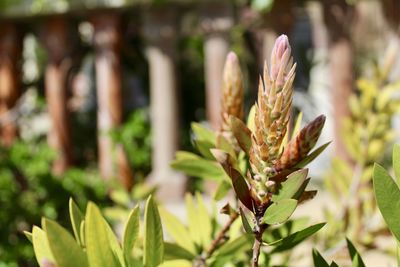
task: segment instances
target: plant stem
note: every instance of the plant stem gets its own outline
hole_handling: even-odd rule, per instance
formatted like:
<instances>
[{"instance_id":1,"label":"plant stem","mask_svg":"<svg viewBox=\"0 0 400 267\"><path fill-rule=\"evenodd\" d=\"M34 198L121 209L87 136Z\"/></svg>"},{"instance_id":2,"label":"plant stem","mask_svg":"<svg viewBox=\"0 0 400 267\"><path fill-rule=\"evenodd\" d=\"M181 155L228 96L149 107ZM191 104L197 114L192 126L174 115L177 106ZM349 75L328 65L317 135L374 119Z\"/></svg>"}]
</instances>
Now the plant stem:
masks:
<instances>
[{"instance_id":1,"label":"plant stem","mask_svg":"<svg viewBox=\"0 0 400 267\"><path fill-rule=\"evenodd\" d=\"M229 230L234 221L238 218L239 214L239 213L235 211L236 212L232 213L229 220L220 231L217 236L212 242L211 245L207 251L205 257L206 259L210 257L213 253L220 245L226 237L226 234Z\"/></svg>"},{"instance_id":2,"label":"plant stem","mask_svg":"<svg viewBox=\"0 0 400 267\"><path fill-rule=\"evenodd\" d=\"M267 227L267 225L260 225L260 223L259 223L262 217L258 216L256 216L254 232L255 238L253 246L252 262L251 266L254 267L258 267L259 265L259 257L262 244L262 237L264 232Z\"/></svg>"}]
</instances>

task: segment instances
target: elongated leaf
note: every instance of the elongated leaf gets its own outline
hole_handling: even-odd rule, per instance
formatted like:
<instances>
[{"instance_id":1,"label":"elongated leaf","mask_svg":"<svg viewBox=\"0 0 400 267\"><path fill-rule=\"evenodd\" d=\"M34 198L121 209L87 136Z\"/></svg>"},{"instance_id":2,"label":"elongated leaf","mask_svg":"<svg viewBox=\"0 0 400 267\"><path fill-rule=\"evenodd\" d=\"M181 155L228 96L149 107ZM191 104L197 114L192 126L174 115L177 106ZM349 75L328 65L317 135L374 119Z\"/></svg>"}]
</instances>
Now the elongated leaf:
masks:
<instances>
[{"instance_id":1,"label":"elongated leaf","mask_svg":"<svg viewBox=\"0 0 400 267\"><path fill-rule=\"evenodd\" d=\"M309 164L310 163L324 151L328 146L331 142L327 142L316 149L312 152L305 158L297 164L296 164L295 168L302 168Z\"/></svg>"},{"instance_id":2,"label":"elongated leaf","mask_svg":"<svg viewBox=\"0 0 400 267\"><path fill-rule=\"evenodd\" d=\"M185 196L185 204L188 221L188 227L191 239L193 240L193 242L200 246L201 246L202 242L202 240L200 232L198 229L199 225L198 224L198 211L193 202L193 198L192 197L188 192Z\"/></svg>"},{"instance_id":3,"label":"elongated leaf","mask_svg":"<svg viewBox=\"0 0 400 267\"><path fill-rule=\"evenodd\" d=\"M232 132L242 150L247 154L249 153L251 145L251 132L249 128L239 119L233 116L230 116L230 124Z\"/></svg>"},{"instance_id":4,"label":"elongated leaf","mask_svg":"<svg viewBox=\"0 0 400 267\"><path fill-rule=\"evenodd\" d=\"M291 199L284 199L277 202L275 202L269 207L267 209L264 214L263 221L263 223L269 224L270 225L282 223L286 221L292 214L296 208L297 206L297 200Z\"/></svg>"},{"instance_id":5,"label":"elongated leaf","mask_svg":"<svg viewBox=\"0 0 400 267\"><path fill-rule=\"evenodd\" d=\"M216 159L221 165L227 174L231 179L234 190L238 198L249 210L253 210L253 204L248 185L241 173L232 166L232 160L228 153L222 151L217 149L210 150Z\"/></svg>"},{"instance_id":6,"label":"elongated leaf","mask_svg":"<svg viewBox=\"0 0 400 267\"><path fill-rule=\"evenodd\" d=\"M219 201L223 199L228 193L232 187L231 186L230 182L226 180L221 180L223 181L220 181L213 197L215 199L213 200Z\"/></svg>"},{"instance_id":7,"label":"elongated leaf","mask_svg":"<svg viewBox=\"0 0 400 267\"><path fill-rule=\"evenodd\" d=\"M329 267L329 265L321 255L316 249L313 249L313 254L312 252L314 264L315 267Z\"/></svg>"},{"instance_id":8,"label":"elongated leaf","mask_svg":"<svg viewBox=\"0 0 400 267\"><path fill-rule=\"evenodd\" d=\"M49 261L47 262L55 263L55 261L50 249L46 235L45 231L44 231L40 228L36 226L34 226L32 230L32 241L35 254L37 262L38 262L41 267L45 267L43 264L44 261Z\"/></svg>"},{"instance_id":9,"label":"elongated leaf","mask_svg":"<svg viewBox=\"0 0 400 267\"><path fill-rule=\"evenodd\" d=\"M28 240L32 243L33 243L33 240L32 233L27 231L23 231L24 234Z\"/></svg>"},{"instance_id":10,"label":"elongated leaf","mask_svg":"<svg viewBox=\"0 0 400 267\"><path fill-rule=\"evenodd\" d=\"M76 241L72 235L65 229L55 222L47 219L44 219L44 228L46 232L46 236L48 241L49 247L56 262L58 267L75 267L78 262L80 266L85 267L89 266L88 265L86 254Z\"/></svg>"},{"instance_id":11,"label":"elongated leaf","mask_svg":"<svg viewBox=\"0 0 400 267\"><path fill-rule=\"evenodd\" d=\"M352 266L355 267L365 267L365 265L360 255L350 240L346 238L347 245L349 254L351 259L352 259Z\"/></svg>"},{"instance_id":12,"label":"elongated leaf","mask_svg":"<svg viewBox=\"0 0 400 267\"><path fill-rule=\"evenodd\" d=\"M196 196L198 208L198 214L197 212L198 220L197 219L198 226L198 230L200 233L201 238L203 246L203 247L207 247L211 242L212 228L212 222L205 204L203 199L200 193L196 192Z\"/></svg>"},{"instance_id":13,"label":"elongated leaf","mask_svg":"<svg viewBox=\"0 0 400 267\"><path fill-rule=\"evenodd\" d=\"M207 160L197 156L190 158L186 158L182 159L178 158L170 163L170 166L174 169L183 172L188 175L196 177L200 177L206 179L217 181L223 180L226 176L222 168L217 164L213 161Z\"/></svg>"},{"instance_id":14,"label":"elongated leaf","mask_svg":"<svg viewBox=\"0 0 400 267\"><path fill-rule=\"evenodd\" d=\"M190 237L190 234L188 230L181 222L178 218L163 208L160 208L160 212L162 220L163 225L166 229L168 233L177 244L192 253L196 253L196 248L193 242Z\"/></svg>"},{"instance_id":15,"label":"elongated leaf","mask_svg":"<svg viewBox=\"0 0 400 267\"><path fill-rule=\"evenodd\" d=\"M294 197L301 187L306 179L308 174L308 169L302 169L297 171L290 174L285 182L281 183L280 187L276 193L272 196L272 202L276 202L283 199L289 199Z\"/></svg>"},{"instance_id":16,"label":"elongated leaf","mask_svg":"<svg viewBox=\"0 0 400 267\"><path fill-rule=\"evenodd\" d=\"M205 127L198 123L193 122L191 125L191 127L196 137L196 139L200 140L204 140L209 142L215 145L216 139L215 133L211 130Z\"/></svg>"},{"instance_id":17,"label":"elongated leaf","mask_svg":"<svg viewBox=\"0 0 400 267\"><path fill-rule=\"evenodd\" d=\"M253 234L253 228L254 226L252 220L248 219L247 214L245 214L245 212L240 206L240 214L242 222L243 228L244 228L246 233L249 234Z\"/></svg>"},{"instance_id":18,"label":"elongated leaf","mask_svg":"<svg viewBox=\"0 0 400 267\"><path fill-rule=\"evenodd\" d=\"M109 234L107 228L106 223L100 212L99 208L93 203L89 201L85 218L85 231L84 229L85 234L86 252L87 252L88 262L90 267L119 267L120 265L110 246Z\"/></svg>"},{"instance_id":19,"label":"elongated leaf","mask_svg":"<svg viewBox=\"0 0 400 267\"><path fill-rule=\"evenodd\" d=\"M196 147L202 156L204 156L206 159L213 160L213 157L210 151L210 149L215 147L215 144L210 143L209 141L201 140L195 140L194 142L196 146Z\"/></svg>"},{"instance_id":20,"label":"elongated leaf","mask_svg":"<svg viewBox=\"0 0 400 267\"><path fill-rule=\"evenodd\" d=\"M164 245L164 251L165 259L166 261L180 259L185 259L190 261L194 259L196 256L184 248L176 244L165 242Z\"/></svg>"},{"instance_id":21,"label":"elongated leaf","mask_svg":"<svg viewBox=\"0 0 400 267\"><path fill-rule=\"evenodd\" d=\"M277 246L273 249L273 253L285 251L291 249L321 229L326 223L320 223L308 227L304 229L291 234L288 236L278 241L269 244L269 245L273 246Z\"/></svg>"},{"instance_id":22,"label":"elongated leaf","mask_svg":"<svg viewBox=\"0 0 400 267\"><path fill-rule=\"evenodd\" d=\"M136 206L131 212L128 218L127 224L126 224L123 237L123 248L125 260L130 263L130 260L133 248L137 238L138 238L139 233L139 229L140 211L138 206Z\"/></svg>"},{"instance_id":23,"label":"elongated leaf","mask_svg":"<svg viewBox=\"0 0 400 267\"><path fill-rule=\"evenodd\" d=\"M80 234L80 226L82 222L84 219L84 217L80 210L72 198L70 198L69 203L69 208L70 218L74 235L79 245L83 246L83 243Z\"/></svg>"},{"instance_id":24,"label":"elongated leaf","mask_svg":"<svg viewBox=\"0 0 400 267\"><path fill-rule=\"evenodd\" d=\"M397 180L397 184L400 185L400 144L395 144L393 149L393 153L392 157L393 165L394 172Z\"/></svg>"},{"instance_id":25,"label":"elongated leaf","mask_svg":"<svg viewBox=\"0 0 400 267\"><path fill-rule=\"evenodd\" d=\"M146 267L155 267L163 262L164 245L163 240L163 235L160 217L157 207L151 195L147 201L145 211L145 219L144 223L145 227L144 236L144 255L143 262Z\"/></svg>"},{"instance_id":26,"label":"elongated leaf","mask_svg":"<svg viewBox=\"0 0 400 267\"><path fill-rule=\"evenodd\" d=\"M192 267L192 263L191 261L183 260L170 260L172 261L167 261L158 266L160 267Z\"/></svg>"},{"instance_id":27,"label":"elongated leaf","mask_svg":"<svg viewBox=\"0 0 400 267\"><path fill-rule=\"evenodd\" d=\"M248 251L252 246L253 239L252 235L245 234L235 239L224 244L218 249L217 250L214 255L216 257L223 257L230 256L233 258L235 258L237 254L241 252Z\"/></svg>"},{"instance_id":28,"label":"elongated leaf","mask_svg":"<svg viewBox=\"0 0 400 267\"><path fill-rule=\"evenodd\" d=\"M235 158L236 156L235 148L233 146L222 134L218 134L217 138L216 147L229 154L230 156ZM213 156L212 158L214 158Z\"/></svg>"},{"instance_id":29,"label":"elongated leaf","mask_svg":"<svg viewBox=\"0 0 400 267\"><path fill-rule=\"evenodd\" d=\"M374 168L373 181L375 196L378 206L386 223L387 223L388 227L396 238L398 240L400 240L400 213L395 211L400 211L400 192L399 188L393 179L392 179L384 168L378 164L374 164Z\"/></svg>"}]
</instances>

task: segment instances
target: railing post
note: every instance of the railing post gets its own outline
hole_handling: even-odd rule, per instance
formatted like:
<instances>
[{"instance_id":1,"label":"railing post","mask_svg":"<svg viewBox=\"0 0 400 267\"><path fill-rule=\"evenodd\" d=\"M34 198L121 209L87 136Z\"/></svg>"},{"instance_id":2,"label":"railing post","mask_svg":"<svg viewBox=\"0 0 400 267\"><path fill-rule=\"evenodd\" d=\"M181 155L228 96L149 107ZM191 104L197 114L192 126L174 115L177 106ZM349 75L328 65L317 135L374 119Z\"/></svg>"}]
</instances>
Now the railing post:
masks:
<instances>
[{"instance_id":1,"label":"railing post","mask_svg":"<svg viewBox=\"0 0 400 267\"><path fill-rule=\"evenodd\" d=\"M170 200L180 198L183 194L185 183L183 176L173 171L169 166L170 163L174 158L179 145L179 107L176 73L176 38L177 18L176 14L173 10L153 9L147 12L145 19L145 32L147 40L147 48L146 50L149 64L150 86L150 101L152 132L152 145L153 149L152 158L153 171L150 177L152 183L156 183L159 187L158 193L161 198Z\"/></svg>"},{"instance_id":2,"label":"railing post","mask_svg":"<svg viewBox=\"0 0 400 267\"><path fill-rule=\"evenodd\" d=\"M125 153L120 145L115 147L110 136L110 131L121 125L123 119L122 96L122 79L120 54L121 46L121 19L119 14L110 12L108 13L97 13L91 18L94 28L95 65L96 73L97 102L98 102L97 120L98 134L98 150L99 166L101 174L106 180L117 175L113 162L113 154L116 155L118 172L124 176L119 178L127 190L132 186L131 172L121 171L121 161L126 169L126 157Z\"/></svg>"},{"instance_id":3,"label":"railing post","mask_svg":"<svg viewBox=\"0 0 400 267\"><path fill-rule=\"evenodd\" d=\"M213 129L217 130L220 126L221 98L221 90L222 74L225 60L230 48L229 35L229 31L233 25L233 13L231 4L227 1L217 1L214 3L208 3L207 5L201 6L200 15L201 13L201 27L205 35L204 44L204 68L206 88L206 107L207 117Z\"/></svg>"},{"instance_id":4,"label":"railing post","mask_svg":"<svg viewBox=\"0 0 400 267\"><path fill-rule=\"evenodd\" d=\"M23 43L23 37L21 32L20 32L15 24L8 22L4 22L0 28L0 119L0 136L2 145L11 145L17 136L18 134L18 129L15 120L15 115L12 111L20 95L21 77L21 73L20 69Z\"/></svg>"},{"instance_id":5,"label":"railing post","mask_svg":"<svg viewBox=\"0 0 400 267\"><path fill-rule=\"evenodd\" d=\"M71 55L73 48L74 38L76 38L65 17L59 16L46 19L43 24L41 30L41 38L48 55L48 61L45 72L45 91L51 123L51 129L48 135L48 141L50 146L57 151L58 156L53 165L53 170L56 174L60 174L66 170L72 163L72 143L71 139L69 113L67 105L68 96L67 76L72 64Z\"/></svg>"}]
</instances>

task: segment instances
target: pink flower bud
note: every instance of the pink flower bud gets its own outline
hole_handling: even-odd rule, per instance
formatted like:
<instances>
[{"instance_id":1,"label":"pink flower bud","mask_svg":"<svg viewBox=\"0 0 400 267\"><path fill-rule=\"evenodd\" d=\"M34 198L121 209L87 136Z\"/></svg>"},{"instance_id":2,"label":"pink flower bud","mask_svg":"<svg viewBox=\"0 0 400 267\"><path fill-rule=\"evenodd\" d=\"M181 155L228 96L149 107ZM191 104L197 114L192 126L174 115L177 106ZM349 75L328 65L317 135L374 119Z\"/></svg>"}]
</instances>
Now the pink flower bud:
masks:
<instances>
[{"instance_id":1,"label":"pink flower bud","mask_svg":"<svg viewBox=\"0 0 400 267\"><path fill-rule=\"evenodd\" d=\"M52 262L45 258L41 260L41 265L44 267L56 267L56 265Z\"/></svg>"},{"instance_id":2,"label":"pink flower bud","mask_svg":"<svg viewBox=\"0 0 400 267\"><path fill-rule=\"evenodd\" d=\"M288 65L290 60L291 54L291 49L287 35L280 35L277 39L273 48L271 58L271 80L276 81L279 86L283 85L285 81L287 73L289 70Z\"/></svg>"}]
</instances>

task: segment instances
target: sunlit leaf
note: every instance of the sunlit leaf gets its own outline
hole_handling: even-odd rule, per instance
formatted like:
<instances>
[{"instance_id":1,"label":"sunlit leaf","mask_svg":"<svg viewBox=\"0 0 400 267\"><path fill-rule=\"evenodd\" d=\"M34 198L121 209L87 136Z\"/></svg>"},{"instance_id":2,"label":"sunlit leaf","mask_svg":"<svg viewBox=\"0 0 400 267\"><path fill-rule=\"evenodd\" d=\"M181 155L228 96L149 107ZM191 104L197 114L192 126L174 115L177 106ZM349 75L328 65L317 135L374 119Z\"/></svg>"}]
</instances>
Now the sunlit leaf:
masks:
<instances>
[{"instance_id":1,"label":"sunlit leaf","mask_svg":"<svg viewBox=\"0 0 400 267\"><path fill-rule=\"evenodd\" d=\"M84 219L84 217L80 210L72 198L70 198L69 203L69 208L70 218L72 226L73 231L75 238L80 245L83 246L83 243L80 234L80 226L82 222Z\"/></svg>"},{"instance_id":2,"label":"sunlit leaf","mask_svg":"<svg viewBox=\"0 0 400 267\"><path fill-rule=\"evenodd\" d=\"M166 261L178 259L185 259L190 261L194 259L196 256L192 253L184 248L176 244L165 242L164 245L164 255Z\"/></svg>"},{"instance_id":3,"label":"sunlit leaf","mask_svg":"<svg viewBox=\"0 0 400 267\"><path fill-rule=\"evenodd\" d=\"M159 213L156 205L151 195L146 202L144 220L144 224L145 228L144 233L144 253L143 262L146 267L155 267L163 262L164 246L163 237L163 233Z\"/></svg>"},{"instance_id":4,"label":"sunlit leaf","mask_svg":"<svg viewBox=\"0 0 400 267\"><path fill-rule=\"evenodd\" d=\"M44 231L40 228L36 226L34 226L32 230L32 241L35 254L37 261L41 267L47 267L43 265L43 261L48 261L54 263L55 261L50 249L46 235L45 231Z\"/></svg>"},{"instance_id":5,"label":"sunlit leaf","mask_svg":"<svg viewBox=\"0 0 400 267\"><path fill-rule=\"evenodd\" d=\"M136 206L131 212L128 218L128 220L125 227L123 238L123 246L124 256L127 262L129 263L132 252L132 250L137 239L139 234L139 229L140 211L138 206Z\"/></svg>"},{"instance_id":6,"label":"sunlit leaf","mask_svg":"<svg viewBox=\"0 0 400 267\"><path fill-rule=\"evenodd\" d=\"M272 225L273 224L277 224L285 222L292 214L296 208L297 206L297 200L291 199L284 199L277 202L275 202L270 206L267 209L264 214L264 216L262 220L263 222L264 223Z\"/></svg>"},{"instance_id":7,"label":"sunlit leaf","mask_svg":"<svg viewBox=\"0 0 400 267\"><path fill-rule=\"evenodd\" d=\"M86 254L71 234L57 223L51 220L45 219L43 227L45 229L49 247L56 262L58 267L75 267L77 262L82 267L88 266Z\"/></svg>"},{"instance_id":8,"label":"sunlit leaf","mask_svg":"<svg viewBox=\"0 0 400 267\"><path fill-rule=\"evenodd\" d=\"M276 202L283 199L288 199L293 198L302 186L307 177L308 173L308 169L302 169L295 172L294 172L287 177L287 180L280 184L279 188L278 188L276 193L272 196L272 202Z\"/></svg>"},{"instance_id":9,"label":"sunlit leaf","mask_svg":"<svg viewBox=\"0 0 400 267\"><path fill-rule=\"evenodd\" d=\"M191 252L192 253L196 253L196 248L191 238L190 234L188 230L177 217L172 214L165 209L164 208L160 208L160 212L162 220L163 225L166 229L168 233L178 245Z\"/></svg>"},{"instance_id":10,"label":"sunlit leaf","mask_svg":"<svg viewBox=\"0 0 400 267\"><path fill-rule=\"evenodd\" d=\"M378 164L374 164L374 170L373 181L375 196L378 206L386 223L387 223L388 227L396 238L398 240L400 240L400 213L395 211L400 211L400 192L399 188L395 182L390 176L384 168Z\"/></svg>"},{"instance_id":11,"label":"sunlit leaf","mask_svg":"<svg viewBox=\"0 0 400 267\"><path fill-rule=\"evenodd\" d=\"M291 249L321 229L326 223L320 223L308 227L302 230L293 233L275 242L269 244L267 245L275 246L275 247L272 252L280 252L285 251Z\"/></svg>"}]
</instances>

